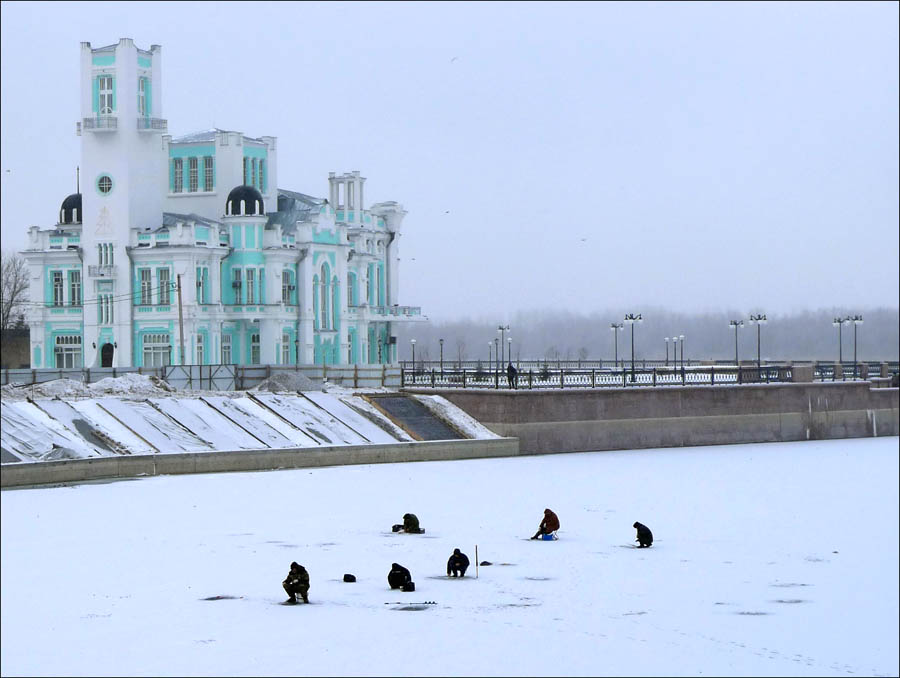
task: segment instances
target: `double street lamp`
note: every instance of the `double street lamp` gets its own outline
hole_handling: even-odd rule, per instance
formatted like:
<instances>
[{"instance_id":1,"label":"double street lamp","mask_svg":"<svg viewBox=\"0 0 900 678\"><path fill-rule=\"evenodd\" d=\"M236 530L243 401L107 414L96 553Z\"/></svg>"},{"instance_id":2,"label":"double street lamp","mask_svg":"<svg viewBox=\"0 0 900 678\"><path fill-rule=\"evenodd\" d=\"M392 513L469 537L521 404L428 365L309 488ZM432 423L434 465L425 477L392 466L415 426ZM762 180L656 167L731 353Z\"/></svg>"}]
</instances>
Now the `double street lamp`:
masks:
<instances>
[{"instance_id":1,"label":"double street lamp","mask_svg":"<svg viewBox=\"0 0 900 678\"><path fill-rule=\"evenodd\" d=\"M761 334L761 326L767 322L766 314L758 314L756 315L752 314L748 317L751 324L756 324L758 332L757 333L757 358L758 370L761 366L760 342Z\"/></svg>"},{"instance_id":2,"label":"double street lamp","mask_svg":"<svg viewBox=\"0 0 900 678\"><path fill-rule=\"evenodd\" d=\"M743 320L732 320L729 322L729 326L734 328L735 334L735 365L739 367L738 346L738 329L744 326Z\"/></svg>"},{"instance_id":3,"label":"double street lamp","mask_svg":"<svg viewBox=\"0 0 900 678\"><path fill-rule=\"evenodd\" d=\"M842 330L843 324L851 322L851 317L842 318L839 316L833 319L833 325L838 327L839 337L839 363L842 363Z\"/></svg>"},{"instance_id":4,"label":"double street lamp","mask_svg":"<svg viewBox=\"0 0 900 678\"><path fill-rule=\"evenodd\" d=\"M500 333L500 351L501 349L500 358L500 363L504 362L503 358L504 342L504 332L509 331L510 329L509 325L504 325L500 324L502 325L498 325L498 333Z\"/></svg>"},{"instance_id":5,"label":"double street lamp","mask_svg":"<svg viewBox=\"0 0 900 678\"><path fill-rule=\"evenodd\" d=\"M442 378L443 376L443 351L444 339L440 337L439 341L440 349L440 372Z\"/></svg>"},{"instance_id":6,"label":"double street lamp","mask_svg":"<svg viewBox=\"0 0 900 678\"><path fill-rule=\"evenodd\" d=\"M634 324L642 322L642 314L626 314L623 321L631 325L631 381L634 382L635 378L634 351Z\"/></svg>"},{"instance_id":7,"label":"double street lamp","mask_svg":"<svg viewBox=\"0 0 900 678\"><path fill-rule=\"evenodd\" d=\"M617 341L618 336L617 331L622 331L625 325L621 323L612 323L610 326L611 331L614 333L615 344L615 348L614 367L617 368L618 366Z\"/></svg>"}]
</instances>

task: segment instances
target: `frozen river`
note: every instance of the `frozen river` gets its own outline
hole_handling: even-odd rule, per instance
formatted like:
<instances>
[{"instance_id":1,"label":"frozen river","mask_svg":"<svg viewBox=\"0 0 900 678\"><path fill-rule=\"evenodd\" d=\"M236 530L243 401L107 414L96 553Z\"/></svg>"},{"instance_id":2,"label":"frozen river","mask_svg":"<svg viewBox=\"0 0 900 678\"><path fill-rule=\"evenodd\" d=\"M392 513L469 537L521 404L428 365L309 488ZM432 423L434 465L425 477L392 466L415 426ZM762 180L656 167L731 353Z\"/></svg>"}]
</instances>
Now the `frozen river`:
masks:
<instances>
[{"instance_id":1,"label":"frozen river","mask_svg":"<svg viewBox=\"0 0 900 678\"><path fill-rule=\"evenodd\" d=\"M2 675L898 675L898 438L889 438L552 455L518 458L340 467L305 470L150 478L110 483L2 492ZM293 559L307 567L311 575L310 605L284 606L281 584ZM387 589L386 575L393 561L410 568L418 590L405 594ZM560 515L559 541L530 541L546 506ZM474 562L464 580L446 580L446 560L456 546ZM392 534L390 528L407 512L417 513L425 535ZM652 549L633 549L635 520L650 526L656 540ZM480 559L493 562L475 572L475 544ZM343 573L356 574L357 584L342 583Z\"/></svg>"}]
</instances>

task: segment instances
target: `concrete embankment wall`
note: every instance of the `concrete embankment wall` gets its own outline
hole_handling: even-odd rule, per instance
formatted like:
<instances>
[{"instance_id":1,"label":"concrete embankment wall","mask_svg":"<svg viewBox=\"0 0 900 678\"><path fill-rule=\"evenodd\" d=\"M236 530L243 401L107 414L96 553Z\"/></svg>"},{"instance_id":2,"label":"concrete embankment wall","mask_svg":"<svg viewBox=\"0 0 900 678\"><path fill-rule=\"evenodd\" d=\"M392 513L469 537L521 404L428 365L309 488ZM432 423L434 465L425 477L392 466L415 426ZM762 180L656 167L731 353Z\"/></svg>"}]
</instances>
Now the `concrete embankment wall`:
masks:
<instances>
[{"instance_id":1,"label":"concrete embankment wall","mask_svg":"<svg viewBox=\"0 0 900 678\"><path fill-rule=\"evenodd\" d=\"M498 435L518 437L522 454L812 440L899 435L898 388L872 388L868 382L836 382L706 387L623 388L548 391L460 390L406 390L440 395L467 412Z\"/></svg>"},{"instance_id":2,"label":"concrete embankment wall","mask_svg":"<svg viewBox=\"0 0 900 678\"><path fill-rule=\"evenodd\" d=\"M293 469L343 465L448 460L515 456L520 453L518 440L511 438L433 441L312 448L297 448L124 456L45 462L4 464L0 470L2 488L62 483L75 483L97 480L131 478L156 475Z\"/></svg>"}]
</instances>

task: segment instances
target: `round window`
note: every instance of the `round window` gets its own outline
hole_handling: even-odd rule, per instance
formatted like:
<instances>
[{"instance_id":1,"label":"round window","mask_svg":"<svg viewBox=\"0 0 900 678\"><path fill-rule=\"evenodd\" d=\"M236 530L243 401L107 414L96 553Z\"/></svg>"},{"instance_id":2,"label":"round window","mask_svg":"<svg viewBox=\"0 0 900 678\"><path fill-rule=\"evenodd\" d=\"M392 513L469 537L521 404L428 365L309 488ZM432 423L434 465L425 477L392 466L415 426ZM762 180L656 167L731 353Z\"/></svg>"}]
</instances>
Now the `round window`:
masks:
<instances>
[{"instance_id":1,"label":"round window","mask_svg":"<svg viewBox=\"0 0 900 678\"><path fill-rule=\"evenodd\" d=\"M97 187L101 194L108 194L112 189L112 180L109 176L104 174L100 176L97 182Z\"/></svg>"}]
</instances>

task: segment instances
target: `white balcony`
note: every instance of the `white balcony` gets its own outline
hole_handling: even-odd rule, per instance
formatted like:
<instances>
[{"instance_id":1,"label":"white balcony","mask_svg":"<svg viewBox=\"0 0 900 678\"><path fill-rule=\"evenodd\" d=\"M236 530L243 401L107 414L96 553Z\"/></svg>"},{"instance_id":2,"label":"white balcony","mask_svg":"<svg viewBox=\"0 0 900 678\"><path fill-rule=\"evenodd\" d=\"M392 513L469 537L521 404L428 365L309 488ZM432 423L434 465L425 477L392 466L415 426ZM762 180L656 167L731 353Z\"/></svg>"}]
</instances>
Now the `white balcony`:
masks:
<instances>
[{"instance_id":1,"label":"white balcony","mask_svg":"<svg viewBox=\"0 0 900 678\"><path fill-rule=\"evenodd\" d=\"M167 132L167 120L163 119L147 117L139 117L137 120L137 129L141 132Z\"/></svg>"},{"instance_id":2,"label":"white balcony","mask_svg":"<svg viewBox=\"0 0 900 678\"><path fill-rule=\"evenodd\" d=\"M117 117L104 115L88 118L83 118L81 125L82 131L103 132L112 132L117 131Z\"/></svg>"}]
</instances>

